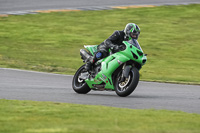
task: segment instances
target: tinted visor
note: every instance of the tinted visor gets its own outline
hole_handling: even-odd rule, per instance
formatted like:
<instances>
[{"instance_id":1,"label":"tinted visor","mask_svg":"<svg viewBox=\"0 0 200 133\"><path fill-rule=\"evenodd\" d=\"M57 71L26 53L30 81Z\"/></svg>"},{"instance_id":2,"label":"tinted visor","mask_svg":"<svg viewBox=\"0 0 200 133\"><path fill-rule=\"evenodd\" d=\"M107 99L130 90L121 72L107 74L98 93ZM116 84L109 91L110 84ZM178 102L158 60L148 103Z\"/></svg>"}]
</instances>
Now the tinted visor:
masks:
<instances>
[{"instance_id":1,"label":"tinted visor","mask_svg":"<svg viewBox=\"0 0 200 133\"><path fill-rule=\"evenodd\" d=\"M141 32L134 32L136 33L132 32L130 34L131 38L136 39L137 39L140 33Z\"/></svg>"}]
</instances>

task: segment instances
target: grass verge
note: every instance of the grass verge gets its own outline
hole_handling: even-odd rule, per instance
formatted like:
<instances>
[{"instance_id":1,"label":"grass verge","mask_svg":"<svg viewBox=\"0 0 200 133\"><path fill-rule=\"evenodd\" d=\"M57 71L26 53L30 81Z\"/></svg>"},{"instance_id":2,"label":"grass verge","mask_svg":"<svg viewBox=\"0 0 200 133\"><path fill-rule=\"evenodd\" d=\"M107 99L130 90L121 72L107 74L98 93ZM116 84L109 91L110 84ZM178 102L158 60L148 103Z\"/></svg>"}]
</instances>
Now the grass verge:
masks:
<instances>
[{"instance_id":1,"label":"grass verge","mask_svg":"<svg viewBox=\"0 0 200 133\"><path fill-rule=\"evenodd\" d=\"M90 11L66 12L33 14L29 15L18 16L0 17L0 67L16 68L23 69L49 72L69 74L73 74L81 66L82 62L79 55L79 49L83 48L83 45L90 45L99 44L111 35L114 30L122 30L127 23L133 22L139 25L141 29L141 34L139 40L144 52L148 54L148 61L141 71L141 79L149 81L174 82L200 84L199 68L200 64L199 60L200 56L199 52L200 46L200 32L199 28L200 22L200 4L195 5L163 6L151 8L119 9L112 10Z\"/></svg>"},{"instance_id":2,"label":"grass verge","mask_svg":"<svg viewBox=\"0 0 200 133\"><path fill-rule=\"evenodd\" d=\"M200 114L191 114L183 112L178 111L156 110L139 110L116 108L112 107L96 106L87 105L69 104L64 103L44 102L22 101L12 100L8 100L0 99L0 132L5 133L58 133L94 133L98 132L103 133L120 133L125 132L131 133L135 132L140 133L191 133L199 133L200 127Z\"/></svg>"}]
</instances>

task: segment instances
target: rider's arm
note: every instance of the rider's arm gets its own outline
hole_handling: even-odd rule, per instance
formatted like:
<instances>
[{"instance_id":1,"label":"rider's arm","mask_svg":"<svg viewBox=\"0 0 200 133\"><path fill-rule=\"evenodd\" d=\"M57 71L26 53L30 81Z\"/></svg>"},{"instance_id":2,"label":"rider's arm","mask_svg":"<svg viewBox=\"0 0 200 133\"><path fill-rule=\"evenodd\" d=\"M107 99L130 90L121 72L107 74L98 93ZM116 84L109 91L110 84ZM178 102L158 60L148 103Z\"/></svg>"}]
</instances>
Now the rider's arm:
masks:
<instances>
[{"instance_id":1,"label":"rider's arm","mask_svg":"<svg viewBox=\"0 0 200 133\"><path fill-rule=\"evenodd\" d=\"M120 32L119 31L115 31L109 38L104 41L104 46L105 44L107 48L113 47L115 41L116 42L120 37Z\"/></svg>"}]
</instances>

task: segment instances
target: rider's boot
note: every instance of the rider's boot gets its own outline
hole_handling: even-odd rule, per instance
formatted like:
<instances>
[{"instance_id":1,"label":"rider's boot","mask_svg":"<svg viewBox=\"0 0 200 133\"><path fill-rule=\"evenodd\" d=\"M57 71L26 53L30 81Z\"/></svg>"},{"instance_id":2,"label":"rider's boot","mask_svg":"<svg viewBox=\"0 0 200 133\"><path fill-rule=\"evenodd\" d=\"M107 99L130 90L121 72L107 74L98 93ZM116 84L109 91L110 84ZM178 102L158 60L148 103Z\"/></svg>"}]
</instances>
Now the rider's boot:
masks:
<instances>
[{"instance_id":1,"label":"rider's boot","mask_svg":"<svg viewBox=\"0 0 200 133\"><path fill-rule=\"evenodd\" d=\"M92 65L97 61L102 58L102 53L101 52L97 52L94 56L91 56L86 50L82 49L81 48L80 53L81 55L83 60L86 62L85 68L89 73L92 68Z\"/></svg>"},{"instance_id":2,"label":"rider's boot","mask_svg":"<svg viewBox=\"0 0 200 133\"><path fill-rule=\"evenodd\" d=\"M85 69L89 72L91 70L93 62L94 62L94 58L93 60L94 57L89 54L86 50L82 49L80 50L80 54L82 58L84 61L85 63L86 61Z\"/></svg>"},{"instance_id":3,"label":"rider's boot","mask_svg":"<svg viewBox=\"0 0 200 133\"><path fill-rule=\"evenodd\" d=\"M92 56L90 57L86 60L86 62L85 69L89 72L92 68L92 67L97 60L96 56Z\"/></svg>"},{"instance_id":4,"label":"rider's boot","mask_svg":"<svg viewBox=\"0 0 200 133\"><path fill-rule=\"evenodd\" d=\"M92 64L89 60L89 62L86 62L85 69L89 72L92 68Z\"/></svg>"}]
</instances>

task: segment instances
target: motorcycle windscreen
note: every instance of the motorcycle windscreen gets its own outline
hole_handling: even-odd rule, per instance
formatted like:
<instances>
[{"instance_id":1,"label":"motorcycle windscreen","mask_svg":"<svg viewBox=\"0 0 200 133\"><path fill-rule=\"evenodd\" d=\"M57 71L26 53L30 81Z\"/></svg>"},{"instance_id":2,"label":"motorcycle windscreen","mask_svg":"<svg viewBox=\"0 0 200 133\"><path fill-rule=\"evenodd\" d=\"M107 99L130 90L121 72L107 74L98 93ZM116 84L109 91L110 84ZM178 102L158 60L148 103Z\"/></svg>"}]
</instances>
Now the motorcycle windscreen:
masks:
<instances>
[{"instance_id":1,"label":"motorcycle windscreen","mask_svg":"<svg viewBox=\"0 0 200 133\"><path fill-rule=\"evenodd\" d=\"M143 52L143 51L140 45L139 46L139 42L135 39L130 39L132 40L126 41L131 44Z\"/></svg>"}]
</instances>

